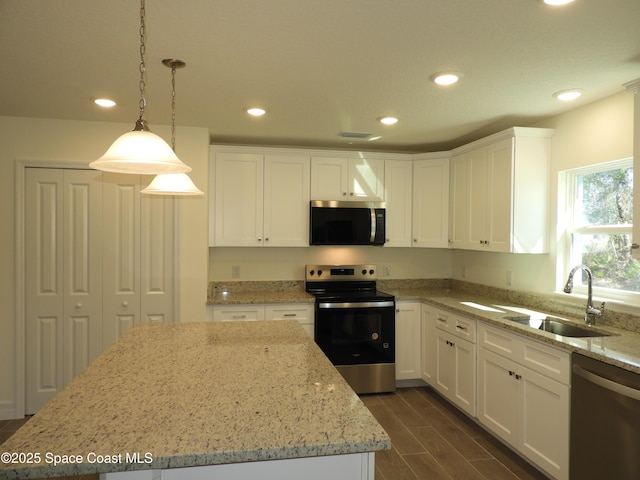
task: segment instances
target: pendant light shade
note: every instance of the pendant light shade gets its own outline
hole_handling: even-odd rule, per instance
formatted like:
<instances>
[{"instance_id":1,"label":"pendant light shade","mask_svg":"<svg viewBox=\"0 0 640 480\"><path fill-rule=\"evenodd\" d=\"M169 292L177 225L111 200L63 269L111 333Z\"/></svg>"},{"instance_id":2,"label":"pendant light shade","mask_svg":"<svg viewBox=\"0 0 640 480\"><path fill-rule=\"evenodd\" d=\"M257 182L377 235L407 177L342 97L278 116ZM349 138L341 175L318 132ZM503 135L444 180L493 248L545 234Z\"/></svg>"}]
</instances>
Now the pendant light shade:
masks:
<instances>
[{"instance_id":1,"label":"pendant light shade","mask_svg":"<svg viewBox=\"0 0 640 480\"><path fill-rule=\"evenodd\" d=\"M176 155L169 145L160 137L148 130L136 130L123 134L116 140L102 157L90 163L91 167L102 171L118 173L137 174L185 173L191 171L191 167L183 163Z\"/></svg>"},{"instance_id":2,"label":"pendant light shade","mask_svg":"<svg viewBox=\"0 0 640 480\"><path fill-rule=\"evenodd\" d=\"M189 196L200 196L205 194L202 191L198 189L187 174L183 173L179 173L175 174L163 174L157 175L154 180L141 192L147 194L174 195Z\"/></svg>"}]
</instances>

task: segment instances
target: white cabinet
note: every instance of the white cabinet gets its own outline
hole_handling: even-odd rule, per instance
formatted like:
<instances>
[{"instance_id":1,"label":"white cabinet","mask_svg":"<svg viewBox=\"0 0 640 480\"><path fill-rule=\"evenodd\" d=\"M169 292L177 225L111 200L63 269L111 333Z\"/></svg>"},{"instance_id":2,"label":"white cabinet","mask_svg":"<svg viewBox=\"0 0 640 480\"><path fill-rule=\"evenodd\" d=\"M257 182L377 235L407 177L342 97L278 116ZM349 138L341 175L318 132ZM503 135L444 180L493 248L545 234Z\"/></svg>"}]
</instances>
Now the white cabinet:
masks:
<instances>
[{"instance_id":1,"label":"white cabinet","mask_svg":"<svg viewBox=\"0 0 640 480\"><path fill-rule=\"evenodd\" d=\"M378 158L357 158L322 156L314 156L311 160L311 200L362 201L384 201L385 160Z\"/></svg>"},{"instance_id":2,"label":"white cabinet","mask_svg":"<svg viewBox=\"0 0 640 480\"><path fill-rule=\"evenodd\" d=\"M255 149L230 148L224 149L213 149L211 170L213 178L212 185L213 190L211 211L215 212L213 232L210 232L210 246L308 246L308 233L310 161L309 157L303 155L274 152L265 155Z\"/></svg>"},{"instance_id":3,"label":"white cabinet","mask_svg":"<svg viewBox=\"0 0 640 480\"><path fill-rule=\"evenodd\" d=\"M435 384L437 359L436 342L436 335L435 326L438 310L424 303L421 307L421 323L422 327L421 336L421 354L422 360L421 364L422 370L421 378L430 385Z\"/></svg>"},{"instance_id":4,"label":"white cabinet","mask_svg":"<svg viewBox=\"0 0 640 480\"><path fill-rule=\"evenodd\" d=\"M568 479L569 441L569 420L570 362L569 353L541 343L480 322L478 330L478 418L481 423L549 474L558 479Z\"/></svg>"},{"instance_id":5,"label":"white cabinet","mask_svg":"<svg viewBox=\"0 0 640 480\"><path fill-rule=\"evenodd\" d=\"M274 320L297 320L312 338L314 337L314 304L243 304L241 305L215 305L207 307L208 313L209 321L251 321Z\"/></svg>"},{"instance_id":6,"label":"white cabinet","mask_svg":"<svg viewBox=\"0 0 640 480\"><path fill-rule=\"evenodd\" d=\"M476 321L462 316L441 310L435 310L435 317L435 378L431 385L462 410L472 416L476 415Z\"/></svg>"},{"instance_id":7,"label":"white cabinet","mask_svg":"<svg viewBox=\"0 0 640 480\"><path fill-rule=\"evenodd\" d=\"M549 129L515 127L454 150L451 173L451 230L449 234L452 247L499 252L522 253L548 253L548 212L550 148L550 138L553 131Z\"/></svg>"},{"instance_id":8,"label":"white cabinet","mask_svg":"<svg viewBox=\"0 0 640 480\"><path fill-rule=\"evenodd\" d=\"M280 304L276 305L265 305L265 320L296 320L300 323L311 338L314 338L314 304Z\"/></svg>"},{"instance_id":9,"label":"white cabinet","mask_svg":"<svg viewBox=\"0 0 640 480\"><path fill-rule=\"evenodd\" d=\"M449 158L433 158L433 154L416 156L413 167L413 186L412 245L418 247L444 248L448 247L449 197Z\"/></svg>"},{"instance_id":10,"label":"white cabinet","mask_svg":"<svg viewBox=\"0 0 640 480\"><path fill-rule=\"evenodd\" d=\"M396 380L404 380L419 379L421 376L421 307L420 303L414 302L396 302L395 326L396 344Z\"/></svg>"},{"instance_id":11,"label":"white cabinet","mask_svg":"<svg viewBox=\"0 0 640 480\"><path fill-rule=\"evenodd\" d=\"M385 163L385 194L386 216L386 241L385 246L390 247L410 247L412 243L412 186L413 164L410 160L406 161L398 160L387 160Z\"/></svg>"}]
</instances>

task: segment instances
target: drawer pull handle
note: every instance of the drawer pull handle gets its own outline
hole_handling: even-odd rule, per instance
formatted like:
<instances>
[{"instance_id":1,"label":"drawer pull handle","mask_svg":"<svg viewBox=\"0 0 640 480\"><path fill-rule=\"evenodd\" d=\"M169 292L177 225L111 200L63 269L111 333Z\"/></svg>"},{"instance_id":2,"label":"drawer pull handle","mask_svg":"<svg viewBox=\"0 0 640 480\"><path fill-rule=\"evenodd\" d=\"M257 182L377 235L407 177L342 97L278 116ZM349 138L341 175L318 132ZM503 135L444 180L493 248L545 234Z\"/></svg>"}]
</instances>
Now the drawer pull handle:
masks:
<instances>
[{"instance_id":1,"label":"drawer pull handle","mask_svg":"<svg viewBox=\"0 0 640 480\"><path fill-rule=\"evenodd\" d=\"M282 316L287 317L295 317L298 315L294 313L286 313Z\"/></svg>"},{"instance_id":2,"label":"drawer pull handle","mask_svg":"<svg viewBox=\"0 0 640 480\"><path fill-rule=\"evenodd\" d=\"M246 315L242 314L236 314L232 315L232 318L235 319L242 319L246 318Z\"/></svg>"},{"instance_id":3,"label":"drawer pull handle","mask_svg":"<svg viewBox=\"0 0 640 480\"><path fill-rule=\"evenodd\" d=\"M456 329L463 330L463 331L467 331L468 329L468 327L464 327L460 325L456 325Z\"/></svg>"}]
</instances>

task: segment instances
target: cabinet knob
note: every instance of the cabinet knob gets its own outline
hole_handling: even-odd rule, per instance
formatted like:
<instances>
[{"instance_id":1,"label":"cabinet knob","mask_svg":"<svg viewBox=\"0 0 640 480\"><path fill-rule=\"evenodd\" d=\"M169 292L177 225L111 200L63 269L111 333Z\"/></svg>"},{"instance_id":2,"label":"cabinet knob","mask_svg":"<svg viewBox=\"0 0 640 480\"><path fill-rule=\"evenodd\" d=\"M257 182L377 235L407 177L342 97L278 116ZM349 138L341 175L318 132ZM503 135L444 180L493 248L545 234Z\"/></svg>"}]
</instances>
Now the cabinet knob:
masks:
<instances>
[{"instance_id":1,"label":"cabinet knob","mask_svg":"<svg viewBox=\"0 0 640 480\"><path fill-rule=\"evenodd\" d=\"M415 237L413 240L414 243L417 243L417 239Z\"/></svg>"},{"instance_id":2,"label":"cabinet knob","mask_svg":"<svg viewBox=\"0 0 640 480\"><path fill-rule=\"evenodd\" d=\"M126 308L126 306L127 308L129 304L128 301L123 301L122 304L122 306Z\"/></svg>"},{"instance_id":3,"label":"cabinet knob","mask_svg":"<svg viewBox=\"0 0 640 480\"><path fill-rule=\"evenodd\" d=\"M265 242L268 242L269 240L269 239L267 236L265 239Z\"/></svg>"},{"instance_id":4,"label":"cabinet knob","mask_svg":"<svg viewBox=\"0 0 640 480\"><path fill-rule=\"evenodd\" d=\"M350 196L354 196L354 192L350 192Z\"/></svg>"},{"instance_id":5,"label":"cabinet knob","mask_svg":"<svg viewBox=\"0 0 640 480\"><path fill-rule=\"evenodd\" d=\"M260 242L262 241L262 238L258 238L257 241Z\"/></svg>"},{"instance_id":6,"label":"cabinet knob","mask_svg":"<svg viewBox=\"0 0 640 480\"><path fill-rule=\"evenodd\" d=\"M77 303L76 305L76 309L80 309L82 307L82 303Z\"/></svg>"},{"instance_id":7,"label":"cabinet knob","mask_svg":"<svg viewBox=\"0 0 640 480\"><path fill-rule=\"evenodd\" d=\"M347 196L347 192L343 192L343 196Z\"/></svg>"}]
</instances>

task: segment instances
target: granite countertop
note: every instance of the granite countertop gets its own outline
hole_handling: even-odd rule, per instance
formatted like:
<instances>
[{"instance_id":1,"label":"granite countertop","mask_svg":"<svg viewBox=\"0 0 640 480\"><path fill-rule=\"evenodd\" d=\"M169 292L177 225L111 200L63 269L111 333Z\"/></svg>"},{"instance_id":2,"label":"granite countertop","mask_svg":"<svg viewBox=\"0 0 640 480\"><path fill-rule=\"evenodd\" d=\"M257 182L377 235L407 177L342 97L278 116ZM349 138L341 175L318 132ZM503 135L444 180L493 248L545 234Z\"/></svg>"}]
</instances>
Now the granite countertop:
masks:
<instances>
[{"instance_id":1,"label":"granite countertop","mask_svg":"<svg viewBox=\"0 0 640 480\"><path fill-rule=\"evenodd\" d=\"M582 317L571 312L557 312L558 306L551 301L547 304L536 305L536 298L512 300L460 290L445 288L391 288L383 289L396 297L396 301L418 301L471 317L567 350L579 353L615 366L640 374L640 333L599 322L593 329L611 334L611 336L580 338L565 337L551 333L542 331L504 319L505 316L519 315L523 308L556 316L574 322L580 326L585 326ZM486 306L497 311L485 310ZM605 315L613 315L613 312L606 312Z\"/></svg>"},{"instance_id":2,"label":"granite countertop","mask_svg":"<svg viewBox=\"0 0 640 480\"><path fill-rule=\"evenodd\" d=\"M0 478L31 478L146 469L159 469L377 451L391 448L388 435L297 321L147 324L134 327L101 355L0 447L1 452L28 452L41 454L40 462L24 465L0 464ZM80 463L62 463L54 467L45 452L57 455L81 455ZM126 464L126 456L137 452L143 462Z\"/></svg>"},{"instance_id":3,"label":"granite countertop","mask_svg":"<svg viewBox=\"0 0 640 480\"><path fill-rule=\"evenodd\" d=\"M304 291L304 282L300 281L272 281L268 282L252 281L229 281L227 282L211 282L208 289L207 302L210 305L258 304L297 303L307 303L311 304L315 302L315 298Z\"/></svg>"}]
</instances>

